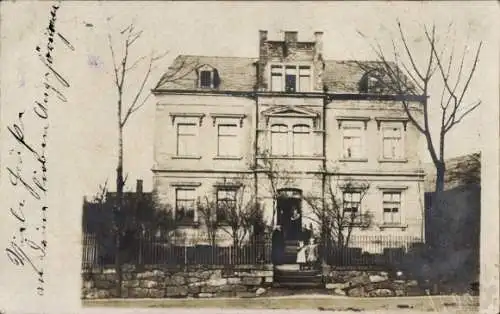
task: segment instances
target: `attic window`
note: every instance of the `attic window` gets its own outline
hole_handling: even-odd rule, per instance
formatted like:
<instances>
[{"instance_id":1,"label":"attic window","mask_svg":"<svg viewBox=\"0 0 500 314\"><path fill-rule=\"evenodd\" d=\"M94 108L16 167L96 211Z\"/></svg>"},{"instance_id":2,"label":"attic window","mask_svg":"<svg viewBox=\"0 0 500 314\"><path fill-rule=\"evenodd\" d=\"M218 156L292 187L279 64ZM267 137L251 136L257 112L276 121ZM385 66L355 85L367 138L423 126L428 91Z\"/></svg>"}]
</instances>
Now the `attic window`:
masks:
<instances>
[{"instance_id":1,"label":"attic window","mask_svg":"<svg viewBox=\"0 0 500 314\"><path fill-rule=\"evenodd\" d=\"M200 87L205 88L210 88L212 85L212 71L207 71L205 70L200 72Z\"/></svg>"},{"instance_id":2,"label":"attic window","mask_svg":"<svg viewBox=\"0 0 500 314\"><path fill-rule=\"evenodd\" d=\"M218 88L220 80L218 74L217 69L207 65L205 65L199 68L198 69L198 86L201 88Z\"/></svg>"},{"instance_id":3,"label":"attic window","mask_svg":"<svg viewBox=\"0 0 500 314\"><path fill-rule=\"evenodd\" d=\"M381 76L378 72L372 71L367 73L363 76L363 77L360 82L359 87L361 93L381 93L383 89L381 80L382 80Z\"/></svg>"}]
</instances>

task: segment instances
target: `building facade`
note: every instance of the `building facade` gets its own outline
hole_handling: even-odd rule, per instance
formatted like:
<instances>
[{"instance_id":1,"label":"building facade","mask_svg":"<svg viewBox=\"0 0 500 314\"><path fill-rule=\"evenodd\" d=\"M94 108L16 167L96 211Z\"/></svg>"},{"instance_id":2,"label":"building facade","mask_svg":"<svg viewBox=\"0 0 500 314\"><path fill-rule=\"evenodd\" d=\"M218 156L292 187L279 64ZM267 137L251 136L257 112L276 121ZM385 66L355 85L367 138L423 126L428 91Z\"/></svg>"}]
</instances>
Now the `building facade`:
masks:
<instances>
[{"instance_id":1,"label":"building facade","mask_svg":"<svg viewBox=\"0 0 500 314\"><path fill-rule=\"evenodd\" d=\"M209 198L216 203L256 199L269 225L285 225L296 208L301 214L301 225L316 228L315 209L309 200L325 200L332 191L341 201L343 210L371 214L370 226L354 226L353 235L387 235L423 237L423 174L419 153L420 134L410 122L400 102L392 95L382 92L361 65L375 62L333 61L325 59L323 53L323 32L316 32L311 41L299 41L297 32L284 32L284 38L269 40L267 31L259 31L259 57L253 58L218 57L179 55L153 91L156 98L153 192L159 202L173 209L173 214L188 238L202 237L202 220L196 204ZM416 117L421 117L420 103L416 100L410 108ZM364 186L363 191L355 190L359 183Z\"/></svg>"}]
</instances>

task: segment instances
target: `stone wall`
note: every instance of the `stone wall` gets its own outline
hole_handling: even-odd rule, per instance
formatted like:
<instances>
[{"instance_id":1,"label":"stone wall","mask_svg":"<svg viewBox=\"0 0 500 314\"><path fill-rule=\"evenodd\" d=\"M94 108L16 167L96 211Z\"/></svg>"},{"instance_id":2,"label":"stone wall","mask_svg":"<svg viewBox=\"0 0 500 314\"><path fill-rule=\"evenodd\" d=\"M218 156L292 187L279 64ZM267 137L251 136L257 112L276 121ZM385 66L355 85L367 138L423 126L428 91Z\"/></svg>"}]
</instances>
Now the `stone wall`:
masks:
<instances>
[{"instance_id":1,"label":"stone wall","mask_svg":"<svg viewBox=\"0 0 500 314\"><path fill-rule=\"evenodd\" d=\"M393 274L385 271L369 270L349 270L332 268L324 270L325 288L331 290L333 294L354 297L379 297L396 296L423 295L424 291L419 286L418 282L404 277L404 274L397 275L397 273Z\"/></svg>"},{"instance_id":2,"label":"stone wall","mask_svg":"<svg viewBox=\"0 0 500 314\"><path fill-rule=\"evenodd\" d=\"M200 267L189 269L166 267L159 266L138 268L131 266L124 266L122 288L122 297L129 298L174 298L195 297L200 298L257 295L265 293L265 287L271 286L273 279L272 265L258 265L240 266L230 269L226 268ZM82 293L82 299L99 299L116 297L116 275L114 269L96 269L85 271L82 275L83 282Z\"/></svg>"}]
</instances>

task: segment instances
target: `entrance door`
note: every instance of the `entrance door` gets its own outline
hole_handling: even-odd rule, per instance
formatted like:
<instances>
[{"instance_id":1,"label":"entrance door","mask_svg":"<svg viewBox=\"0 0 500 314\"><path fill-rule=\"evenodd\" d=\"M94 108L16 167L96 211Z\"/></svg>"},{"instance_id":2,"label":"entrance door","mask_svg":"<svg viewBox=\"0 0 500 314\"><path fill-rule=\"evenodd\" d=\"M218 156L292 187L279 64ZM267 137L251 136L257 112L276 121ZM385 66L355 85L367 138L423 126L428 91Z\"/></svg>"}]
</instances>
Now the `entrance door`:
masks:
<instances>
[{"instance_id":1,"label":"entrance door","mask_svg":"<svg viewBox=\"0 0 500 314\"><path fill-rule=\"evenodd\" d=\"M299 240L302 229L301 191L297 190L281 190L279 196L277 200L277 208L278 212L277 217L277 224L282 226L283 231L285 240Z\"/></svg>"}]
</instances>

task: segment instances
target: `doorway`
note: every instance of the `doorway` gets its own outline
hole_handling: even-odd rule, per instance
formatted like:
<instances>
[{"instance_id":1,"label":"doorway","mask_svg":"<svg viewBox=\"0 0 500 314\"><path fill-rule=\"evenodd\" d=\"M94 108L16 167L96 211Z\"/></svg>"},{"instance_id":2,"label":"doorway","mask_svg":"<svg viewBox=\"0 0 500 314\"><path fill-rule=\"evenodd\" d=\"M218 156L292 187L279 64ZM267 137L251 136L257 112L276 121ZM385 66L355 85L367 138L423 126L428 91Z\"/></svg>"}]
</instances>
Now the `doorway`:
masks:
<instances>
[{"instance_id":1,"label":"doorway","mask_svg":"<svg viewBox=\"0 0 500 314\"><path fill-rule=\"evenodd\" d=\"M285 241L298 241L302 232L302 191L298 189L283 189L278 191L277 204L277 224L282 226L283 235Z\"/></svg>"}]
</instances>

